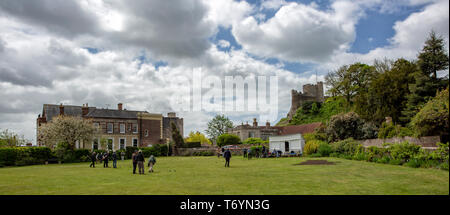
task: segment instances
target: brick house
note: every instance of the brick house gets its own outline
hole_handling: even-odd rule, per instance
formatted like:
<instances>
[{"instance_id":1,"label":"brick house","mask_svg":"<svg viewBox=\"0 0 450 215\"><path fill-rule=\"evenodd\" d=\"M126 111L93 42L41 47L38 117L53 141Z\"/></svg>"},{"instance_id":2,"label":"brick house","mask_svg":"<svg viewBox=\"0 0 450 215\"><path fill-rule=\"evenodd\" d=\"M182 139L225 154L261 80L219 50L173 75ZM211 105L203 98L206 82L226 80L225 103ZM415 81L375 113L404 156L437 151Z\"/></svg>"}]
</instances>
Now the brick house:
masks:
<instances>
[{"instance_id":1,"label":"brick house","mask_svg":"<svg viewBox=\"0 0 450 215\"><path fill-rule=\"evenodd\" d=\"M99 136L89 143L77 143L76 148L97 149L104 149L101 145L101 139L106 140L106 148L113 150L125 149L126 146L144 147L156 144L164 144L172 140L170 123L174 122L182 135L183 133L183 118L176 117L176 113L169 113L165 118L162 114L150 113L146 111L135 111L123 109L122 103L119 103L117 109L107 109L91 107L86 104L81 106L67 105L44 104L42 112L37 119L37 144L40 146L44 144L39 140L39 127L43 124L51 121L55 117L59 115L66 115L80 117L87 119L91 119L94 125L99 128L100 132Z\"/></svg>"}]
</instances>

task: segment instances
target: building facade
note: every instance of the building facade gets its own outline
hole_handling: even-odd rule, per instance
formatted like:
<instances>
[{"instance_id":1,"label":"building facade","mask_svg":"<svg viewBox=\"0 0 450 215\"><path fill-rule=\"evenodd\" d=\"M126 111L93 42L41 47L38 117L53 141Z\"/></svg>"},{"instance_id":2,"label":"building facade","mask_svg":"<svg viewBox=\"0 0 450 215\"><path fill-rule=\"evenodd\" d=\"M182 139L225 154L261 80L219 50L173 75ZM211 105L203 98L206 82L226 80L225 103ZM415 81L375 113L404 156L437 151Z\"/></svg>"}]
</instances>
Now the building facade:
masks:
<instances>
[{"instance_id":1,"label":"building facade","mask_svg":"<svg viewBox=\"0 0 450 215\"><path fill-rule=\"evenodd\" d=\"M267 121L265 126L258 126L258 123L254 117L253 121L253 125L245 124L240 125L228 130L227 133L234 134L240 137L241 141L245 141L248 138L259 138L263 140L269 140L269 137L284 135L301 134L310 133L314 132L316 128L320 127L323 124L319 122L313 123L300 125L278 126L272 126Z\"/></svg>"},{"instance_id":2,"label":"building facade","mask_svg":"<svg viewBox=\"0 0 450 215\"><path fill-rule=\"evenodd\" d=\"M37 117L37 145L44 145L39 139L39 127L43 124L49 122L55 117L61 115L65 115L90 119L94 125L99 129L99 134L92 142L84 143L77 143L76 148L97 149L104 149L115 150L124 149L128 146L141 147L145 147L157 144L164 144L168 141L172 140L170 124L174 122L180 132L183 132L183 118L176 117L176 113L169 113L167 118L161 114L151 113L144 111L134 111L123 109L123 105L120 102L117 109L107 109L91 107L86 104L80 106L66 105L44 104L42 113ZM168 119L170 119L170 123L164 123Z\"/></svg>"}]
</instances>

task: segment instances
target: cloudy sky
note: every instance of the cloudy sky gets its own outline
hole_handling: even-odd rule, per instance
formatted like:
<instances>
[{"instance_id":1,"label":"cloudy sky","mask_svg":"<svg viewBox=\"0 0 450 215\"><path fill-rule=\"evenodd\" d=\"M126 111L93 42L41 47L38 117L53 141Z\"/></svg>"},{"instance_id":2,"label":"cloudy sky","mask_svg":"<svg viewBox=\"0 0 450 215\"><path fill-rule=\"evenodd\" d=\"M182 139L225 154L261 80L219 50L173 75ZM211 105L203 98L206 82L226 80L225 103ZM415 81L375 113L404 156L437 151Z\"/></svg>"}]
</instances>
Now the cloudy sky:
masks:
<instances>
[{"instance_id":1,"label":"cloudy sky","mask_svg":"<svg viewBox=\"0 0 450 215\"><path fill-rule=\"evenodd\" d=\"M449 27L449 0L370 0L360 1L338 0L295 1L275 0L260 1L206 0L39 0L0 0L0 129L10 129L22 134L31 141L35 141L36 117L41 112L43 103L80 105L87 102L91 106L116 108L118 102L124 103L124 108L165 114L174 108L169 104L168 98L181 89L169 84L172 78L199 70L205 75L278 76L279 118L284 117L290 106L290 89L300 89L303 84L322 80L326 74L342 65L357 62L371 63L376 59L403 57L409 59L414 59L432 29L445 38L448 51ZM206 124L216 113L203 111L189 111L179 113L184 119L186 136L190 130L205 130ZM235 112L228 114L236 124L250 120L256 115L245 112Z\"/></svg>"}]
</instances>

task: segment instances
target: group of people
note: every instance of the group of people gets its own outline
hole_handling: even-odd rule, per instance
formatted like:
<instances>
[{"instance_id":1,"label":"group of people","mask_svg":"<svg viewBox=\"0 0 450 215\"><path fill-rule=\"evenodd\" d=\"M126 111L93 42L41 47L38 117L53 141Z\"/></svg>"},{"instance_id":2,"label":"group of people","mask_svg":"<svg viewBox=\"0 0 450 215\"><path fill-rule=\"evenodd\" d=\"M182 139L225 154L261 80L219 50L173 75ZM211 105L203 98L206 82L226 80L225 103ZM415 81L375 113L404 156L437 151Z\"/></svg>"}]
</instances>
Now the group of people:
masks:
<instances>
[{"instance_id":1,"label":"group of people","mask_svg":"<svg viewBox=\"0 0 450 215\"><path fill-rule=\"evenodd\" d=\"M145 174L144 165L145 159L143 154L141 150L137 151L135 151L132 155L133 170L133 174L136 174L136 167L138 167L139 173L140 174ZM149 173L152 172L154 172L153 167L154 166L156 162L156 157L155 159L154 155L150 155L147 166L149 167Z\"/></svg>"},{"instance_id":2,"label":"group of people","mask_svg":"<svg viewBox=\"0 0 450 215\"><path fill-rule=\"evenodd\" d=\"M90 167L95 169L95 165L99 160L102 164L103 161L103 167L105 168L109 168L108 164L110 159L112 159L113 163L113 168L117 168L117 162L118 156L116 152L115 151L110 155L109 151L103 153L99 153L93 152L91 155L91 162ZM143 154L141 150L137 151L137 150L132 154L133 174L136 174L136 167L140 168L139 169L139 174L144 174L144 165L145 159ZM149 172L154 172L153 167L154 166L156 162L156 158L152 155L151 155L148 162ZM124 160L125 155L124 151L120 153L122 160Z\"/></svg>"},{"instance_id":3,"label":"group of people","mask_svg":"<svg viewBox=\"0 0 450 215\"><path fill-rule=\"evenodd\" d=\"M269 151L267 150L265 146L263 146L260 154L259 148L253 149L255 150L244 148L243 151L243 157L246 158L251 159L253 157L258 157L256 158L264 157L262 158L268 157L268 155Z\"/></svg>"},{"instance_id":4,"label":"group of people","mask_svg":"<svg viewBox=\"0 0 450 215\"><path fill-rule=\"evenodd\" d=\"M99 153L93 152L90 157L91 157L91 162L90 167L95 168L95 164L100 161L100 163L103 163L103 167L105 168L109 168L108 163L109 165L110 155L113 162L113 168L117 168L117 160L118 156L116 152L114 151L111 156L108 150L107 152ZM124 157L124 153L122 156L122 161Z\"/></svg>"}]
</instances>

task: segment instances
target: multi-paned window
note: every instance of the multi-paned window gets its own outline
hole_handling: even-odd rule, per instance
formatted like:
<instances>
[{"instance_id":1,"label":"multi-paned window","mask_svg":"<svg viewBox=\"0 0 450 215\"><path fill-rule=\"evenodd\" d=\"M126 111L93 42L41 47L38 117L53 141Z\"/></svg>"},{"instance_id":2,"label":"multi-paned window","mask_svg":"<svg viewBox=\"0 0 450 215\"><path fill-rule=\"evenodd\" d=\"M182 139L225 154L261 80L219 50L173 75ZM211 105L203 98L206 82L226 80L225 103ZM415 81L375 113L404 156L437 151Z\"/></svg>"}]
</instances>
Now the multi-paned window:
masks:
<instances>
[{"instance_id":1,"label":"multi-paned window","mask_svg":"<svg viewBox=\"0 0 450 215\"><path fill-rule=\"evenodd\" d=\"M123 133L121 134L125 133L125 124L123 123L121 123L119 129L120 127L120 133Z\"/></svg>"},{"instance_id":2,"label":"multi-paned window","mask_svg":"<svg viewBox=\"0 0 450 215\"><path fill-rule=\"evenodd\" d=\"M119 148L120 150L125 149L126 144L126 140L124 138L120 138L120 143Z\"/></svg>"},{"instance_id":3,"label":"multi-paned window","mask_svg":"<svg viewBox=\"0 0 450 215\"><path fill-rule=\"evenodd\" d=\"M114 129L113 123L107 123L107 133L113 133L113 127Z\"/></svg>"},{"instance_id":4,"label":"multi-paned window","mask_svg":"<svg viewBox=\"0 0 450 215\"><path fill-rule=\"evenodd\" d=\"M134 133L138 133L138 125L135 123L133 123L132 126L132 132Z\"/></svg>"},{"instance_id":5,"label":"multi-paned window","mask_svg":"<svg viewBox=\"0 0 450 215\"><path fill-rule=\"evenodd\" d=\"M133 142L133 147L138 147L138 139L135 139L134 137Z\"/></svg>"}]
</instances>

